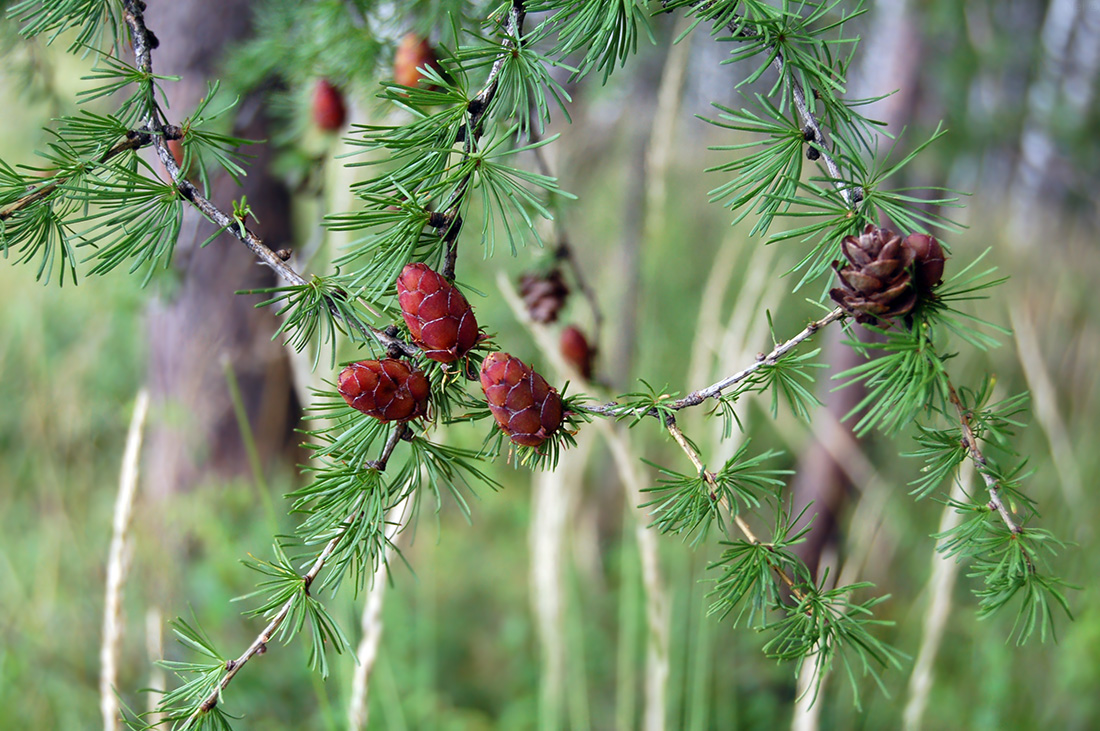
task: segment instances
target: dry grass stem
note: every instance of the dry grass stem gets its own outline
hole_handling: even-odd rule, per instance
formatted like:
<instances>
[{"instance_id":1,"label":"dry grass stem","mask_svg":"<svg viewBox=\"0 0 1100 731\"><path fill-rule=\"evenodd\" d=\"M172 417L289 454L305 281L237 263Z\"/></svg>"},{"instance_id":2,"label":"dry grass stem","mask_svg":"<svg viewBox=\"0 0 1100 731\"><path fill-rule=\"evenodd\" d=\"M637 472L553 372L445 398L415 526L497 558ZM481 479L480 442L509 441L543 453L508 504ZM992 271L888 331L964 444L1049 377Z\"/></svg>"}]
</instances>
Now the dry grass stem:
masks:
<instances>
[{"instance_id":1,"label":"dry grass stem","mask_svg":"<svg viewBox=\"0 0 1100 731\"><path fill-rule=\"evenodd\" d=\"M408 525L413 513L409 495L390 510L385 523L391 526L387 533L388 540L383 561L379 563L365 592L365 602L361 620L362 637L356 650L357 665L352 678L348 715L348 727L353 731L366 728L369 720L369 708L368 701L369 679L376 661L383 631L382 613L387 585L388 566L394 552L394 545Z\"/></svg>"},{"instance_id":2,"label":"dry grass stem","mask_svg":"<svg viewBox=\"0 0 1100 731\"><path fill-rule=\"evenodd\" d=\"M934 663L941 644L952 602L952 593L960 566L957 558L941 556L938 552L933 552L930 578L928 584L928 603L924 616L921 642L908 686L908 698L903 715L904 731L920 731L934 677ZM967 486L972 482L975 468L972 462L964 462L960 467L958 477L953 483L950 500L960 502L967 501ZM941 513L939 533L945 533L960 525L963 515L947 503Z\"/></svg>"},{"instance_id":3,"label":"dry grass stem","mask_svg":"<svg viewBox=\"0 0 1100 731\"><path fill-rule=\"evenodd\" d=\"M1034 413L1046 436L1065 501L1072 506L1083 505L1084 494L1083 483L1078 463L1074 456L1069 431L1059 409L1057 392L1043 358L1043 353L1030 314L1021 306L1012 306L1009 313L1018 354L1034 407Z\"/></svg>"},{"instance_id":4,"label":"dry grass stem","mask_svg":"<svg viewBox=\"0 0 1100 731\"><path fill-rule=\"evenodd\" d=\"M124 449L118 492L115 503L112 527L112 535L108 556L102 639L100 654L100 675L99 684L101 713L105 731L113 731L118 728L119 704L115 691L117 685L120 647L124 628L122 613L122 597L129 567L130 551L130 528L139 475L141 448L149 401L148 391L142 388L137 395Z\"/></svg>"}]
</instances>

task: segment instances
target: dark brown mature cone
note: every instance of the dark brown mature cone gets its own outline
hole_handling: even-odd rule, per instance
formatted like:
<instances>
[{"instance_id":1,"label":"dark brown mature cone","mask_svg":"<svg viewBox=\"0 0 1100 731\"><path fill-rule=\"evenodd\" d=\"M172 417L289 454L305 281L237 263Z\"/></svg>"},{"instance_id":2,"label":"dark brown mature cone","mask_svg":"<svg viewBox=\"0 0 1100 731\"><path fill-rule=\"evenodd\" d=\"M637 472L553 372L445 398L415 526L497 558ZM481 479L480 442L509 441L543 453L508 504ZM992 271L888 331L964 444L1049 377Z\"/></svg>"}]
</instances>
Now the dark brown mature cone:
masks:
<instances>
[{"instance_id":1,"label":"dark brown mature cone","mask_svg":"<svg viewBox=\"0 0 1100 731\"><path fill-rule=\"evenodd\" d=\"M403 317L409 328L414 341L423 351L427 358L443 363L453 362L464 356L481 339L477 323L471 307L459 290L442 276L422 263L413 263L405 266L397 280L397 290Z\"/></svg>"},{"instance_id":2,"label":"dark brown mature cone","mask_svg":"<svg viewBox=\"0 0 1100 731\"><path fill-rule=\"evenodd\" d=\"M497 422L513 443L525 446L538 447L559 428L563 419L563 410L560 396L554 388L550 387L544 378L520 360L506 353L494 352L484 359L480 373L480 381L491 411Z\"/></svg>"},{"instance_id":3,"label":"dark brown mature cone","mask_svg":"<svg viewBox=\"0 0 1100 731\"><path fill-rule=\"evenodd\" d=\"M904 242L906 246L912 250L915 256L914 277L916 285L921 294L927 294L941 282L945 263L945 255L941 244L931 235L915 233L907 236Z\"/></svg>"},{"instance_id":4,"label":"dark brown mature cone","mask_svg":"<svg viewBox=\"0 0 1100 731\"><path fill-rule=\"evenodd\" d=\"M524 274L520 281L520 290L530 315L534 321L545 324L554 322L565 303L569 290L563 279L560 269L555 268L544 275L533 273Z\"/></svg>"},{"instance_id":5,"label":"dark brown mature cone","mask_svg":"<svg viewBox=\"0 0 1100 731\"><path fill-rule=\"evenodd\" d=\"M563 357L587 380L591 379L594 352L584 334L577 327L570 325L563 329L560 338L560 351Z\"/></svg>"},{"instance_id":6,"label":"dark brown mature cone","mask_svg":"<svg viewBox=\"0 0 1100 731\"><path fill-rule=\"evenodd\" d=\"M341 373L338 380L338 391L350 406L383 422L404 421L426 415L430 390L428 381L421 371L413 369L404 361L393 359L360 361L347 366Z\"/></svg>"},{"instance_id":7,"label":"dark brown mature cone","mask_svg":"<svg viewBox=\"0 0 1100 731\"><path fill-rule=\"evenodd\" d=\"M918 293L911 280L910 270L916 254L895 232L868 224L859 237L849 236L842 241L842 251L850 263L841 267L839 262L834 262L833 266L841 280L842 287L832 289L829 294L842 308L855 316L856 321L865 324L873 324L907 314L912 310L918 299Z\"/></svg>"}]
</instances>

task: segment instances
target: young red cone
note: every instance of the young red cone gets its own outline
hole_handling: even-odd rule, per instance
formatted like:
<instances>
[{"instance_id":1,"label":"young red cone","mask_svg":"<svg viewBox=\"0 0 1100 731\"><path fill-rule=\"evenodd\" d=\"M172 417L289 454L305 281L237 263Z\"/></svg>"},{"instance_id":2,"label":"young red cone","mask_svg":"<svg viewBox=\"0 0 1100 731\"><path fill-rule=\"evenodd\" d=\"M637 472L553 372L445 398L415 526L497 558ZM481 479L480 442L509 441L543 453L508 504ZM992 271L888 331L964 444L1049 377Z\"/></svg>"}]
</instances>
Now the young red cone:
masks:
<instances>
[{"instance_id":1,"label":"young red cone","mask_svg":"<svg viewBox=\"0 0 1100 731\"><path fill-rule=\"evenodd\" d=\"M317 127L327 132L335 132L341 129L346 121L347 111L343 95L335 86L325 79L318 79L314 88L311 104L312 118Z\"/></svg>"},{"instance_id":2,"label":"young red cone","mask_svg":"<svg viewBox=\"0 0 1100 731\"><path fill-rule=\"evenodd\" d=\"M497 422L513 443L534 447L539 446L559 428L563 419L563 410L560 395L544 378L520 360L506 353L494 352L484 359L480 373L480 381L491 412Z\"/></svg>"},{"instance_id":3,"label":"young red cone","mask_svg":"<svg viewBox=\"0 0 1100 731\"><path fill-rule=\"evenodd\" d=\"M421 348L427 358L443 363L453 362L464 356L480 339L478 326L471 307L459 290L442 276L422 263L412 263L405 267L397 280L397 290L403 317L408 326L414 342Z\"/></svg>"},{"instance_id":4,"label":"young red cone","mask_svg":"<svg viewBox=\"0 0 1100 731\"><path fill-rule=\"evenodd\" d=\"M414 369L404 361L393 359L360 361L347 366L341 373L338 380L338 391L350 406L383 422L396 421L401 422L426 415L430 389L428 381L421 371Z\"/></svg>"},{"instance_id":5,"label":"young red cone","mask_svg":"<svg viewBox=\"0 0 1100 731\"><path fill-rule=\"evenodd\" d=\"M439 66L434 49L427 40L413 33L409 33L402 38L395 53L393 72L396 83L410 87L417 87L420 80L424 77L419 68L429 67L438 70Z\"/></svg>"},{"instance_id":6,"label":"young red cone","mask_svg":"<svg viewBox=\"0 0 1100 731\"><path fill-rule=\"evenodd\" d=\"M560 351L562 355L586 380L591 378L594 352L585 336L579 328L571 325L563 329L560 336Z\"/></svg>"}]
</instances>

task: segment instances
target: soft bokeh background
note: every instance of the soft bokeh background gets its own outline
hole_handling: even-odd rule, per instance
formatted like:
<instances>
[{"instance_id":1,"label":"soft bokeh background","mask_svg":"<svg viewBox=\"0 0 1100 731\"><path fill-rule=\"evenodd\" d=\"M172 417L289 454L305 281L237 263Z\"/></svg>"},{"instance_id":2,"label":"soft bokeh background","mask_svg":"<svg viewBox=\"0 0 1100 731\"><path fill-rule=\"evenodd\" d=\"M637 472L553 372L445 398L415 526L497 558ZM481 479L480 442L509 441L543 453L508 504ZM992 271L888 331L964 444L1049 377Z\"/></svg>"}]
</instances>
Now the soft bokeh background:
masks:
<instances>
[{"instance_id":1,"label":"soft bokeh background","mask_svg":"<svg viewBox=\"0 0 1100 731\"><path fill-rule=\"evenodd\" d=\"M1100 4L1094 1L871 2L853 85L864 95L902 87L881 111L908 149L944 119L951 132L913 167L911 184L941 184L975 192L957 216L970 228L948 239L956 267L991 249L987 261L1012 278L979 307L984 318L1018 332L986 355L961 345L951 373L964 385L993 373L1003 396L1032 388L1033 410L1016 446L1031 457L1026 491L1039 502L1043 527L1070 543L1053 565L1081 590L1069 593L1077 621L1057 617L1058 643L1013 646L1011 612L979 623L964 566L934 673L925 729L1096 728L1100 723L1100 641L1095 544L1100 410L1097 215L1097 104ZM124 438L136 393L146 374L146 302L172 288L166 279L144 291L121 273L61 288L38 285L27 267L0 266L0 658L0 727L90 729L99 726L98 659L106 556ZM804 252L793 242L766 248L706 197L722 178L700 171L729 157L705 147L739 141L697 119L711 100L729 104L737 67L716 65L730 49L699 32L685 52L683 94L670 134L650 136L672 28L661 22L656 47L643 46L639 61L612 76L607 89L578 89L573 127L563 126L553 157L564 187L580 196L563 220L608 313L599 373L623 390L639 378L683 392L699 386L689 367L730 338L735 368L769 347L764 308L772 312L778 337L794 334L815 311L782 275ZM492 471L505 489L478 493L469 522L451 503L424 513L392 574L381 652L371 683L372 729L540 729L540 660L530 581L531 473L502 466ZM255 576L238 563L250 554L267 557L272 535L294 525L281 508L274 526L257 491L279 498L300 482L290 460L267 466L264 479L206 480L179 495L138 498L130 579L126 591L121 698L139 710L149 701L138 689L158 683L151 659L176 652L164 624L172 616L194 617L226 653L237 654L260 629L231 599L250 592ZM636 728L640 722L645 621L637 550L614 464L597 438L572 505L566 570L564 707L560 725L574 729ZM662 537L662 567L671 599L668 729L769 729L789 726L795 693L791 669L763 657L761 635L706 617L707 563L719 553L713 540L696 550ZM873 435L859 445L871 468L869 481L847 494L837 523L835 561L859 558L858 575L892 596L880 613L896 623L881 635L910 656L920 647L940 504L906 495L920 463L900 456L913 442ZM226 697L229 710L245 715L241 728L343 728L353 661L336 657L333 675L323 683L305 668L305 642L273 647L239 675ZM70 110L82 63L45 48L9 45L0 86L4 106L0 158L30 164L44 118ZM912 664L885 673L886 695L865 684L859 712L843 679L831 677L820 698L821 729L900 728ZM503 302L494 277L501 268L514 280L543 256L526 250L516 259L464 260L463 276L487 297L472 299L481 323L520 357L540 361L536 345ZM772 421L765 402L742 409L754 450L783 449L792 468L811 440L811 429L787 413ZM681 469L686 460L651 424L633 434L638 455ZM339 209L337 193L325 203L306 193L295 200L302 240L312 237L318 208ZM331 603L353 641L357 638L361 600L345 593ZM707 453L719 454L709 427L695 414L684 423ZM575 296L564 319L591 324L583 302ZM638 164L652 150L667 152L667 171ZM333 188L347 177L331 163L324 175ZM481 436L457 430L452 439L475 446ZM360 114L371 113L364 85L356 98Z\"/></svg>"}]
</instances>

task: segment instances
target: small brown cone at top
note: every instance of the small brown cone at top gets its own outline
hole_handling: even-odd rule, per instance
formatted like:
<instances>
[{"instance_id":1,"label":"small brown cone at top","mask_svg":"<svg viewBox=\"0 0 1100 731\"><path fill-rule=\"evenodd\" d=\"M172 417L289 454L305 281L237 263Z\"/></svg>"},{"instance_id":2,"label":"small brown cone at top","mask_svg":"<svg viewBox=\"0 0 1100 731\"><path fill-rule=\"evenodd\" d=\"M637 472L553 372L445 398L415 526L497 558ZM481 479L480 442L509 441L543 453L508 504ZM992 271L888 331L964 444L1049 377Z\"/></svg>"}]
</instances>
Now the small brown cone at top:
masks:
<instances>
[{"instance_id":1,"label":"small brown cone at top","mask_svg":"<svg viewBox=\"0 0 1100 731\"><path fill-rule=\"evenodd\" d=\"M311 101L311 110L312 118L317 127L327 132L336 132L342 128L346 120L347 110L342 92L326 79L318 79L315 84Z\"/></svg>"},{"instance_id":2,"label":"small brown cone at top","mask_svg":"<svg viewBox=\"0 0 1100 731\"><path fill-rule=\"evenodd\" d=\"M581 330L571 325L564 328L561 333L559 346L562 356L571 365L587 380L591 380L594 353L587 339Z\"/></svg>"},{"instance_id":3,"label":"small brown cone at top","mask_svg":"<svg viewBox=\"0 0 1100 731\"><path fill-rule=\"evenodd\" d=\"M424 374L403 361L395 359L363 361L351 364L342 371L339 377L337 390L350 406L383 422L396 421L400 422L423 416L427 413L427 405L430 392L430 386Z\"/></svg>"},{"instance_id":4,"label":"small brown cone at top","mask_svg":"<svg viewBox=\"0 0 1100 731\"><path fill-rule=\"evenodd\" d=\"M849 262L842 267L835 261L833 265L841 281L841 287L830 290L830 296L845 310L854 316L857 322L865 324L879 324L911 312L918 300L918 293L911 280L910 271L915 260L915 253L895 232L868 224L860 236L847 236L841 243L842 252Z\"/></svg>"},{"instance_id":5,"label":"small brown cone at top","mask_svg":"<svg viewBox=\"0 0 1100 731\"><path fill-rule=\"evenodd\" d=\"M529 314L534 321L545 324L554 322L565 303L569 290L564 280L560 269L556 268L544 274L530 273L522 275L520 282L520 292L524 300Z\"/></svg>"},{"instance_id":6,"label":"small brown cone at top","mask_svg":"<svg viewBox=\"0 0 1100 731\"><path fill-rule=\"evenodd\" d=\"M403 86L412 87L417 87L420 80L425 77L419 69L428 67L438 70L439 66L434 49L427 40L413 33L409 33L402 38L395 53L393 72L395 82Z\"/></svg>"},{"instance_id":7,"label":"small brown cone at top","mask_svg":"<svg viewBox=\"0 0 1100 731\"><path fill-rule=\"evenodd\" d=\"M922 294L926 294L938 285L942 280L945 262L945 255L942 247L935 237L925 234L914 233L907 236L904 243L913 251L915 259L914 266L914 277L917 288Z\"/></svg>"},{"instance_id":8,"label":"small brown cone at top","mask_svg":"<svg viewBox=\"0 0 1100 731\"><path fill-rule=\"evenodd\" d=\"M403 316L415 344L421 348L427 358L443 363L454 362L462 357L482 339L471 307L459 290L442 276L422 263L412 263L405 266L397 280L398 297Z\"/></svg>"},{"instance_id":9,"label":"small brown cone at top","mask_svg":"<svg viewBox=\"0 0 1100 731\"><path fill-rule=\"evenodd\" d=\"M494 352L484 359L480 373L480 382L491 412L500 427L513 443L525 446L538 447L562 425L563 409L560 395L544 378L520 360L506 353Z\"/></svg>"}]
</instances>

